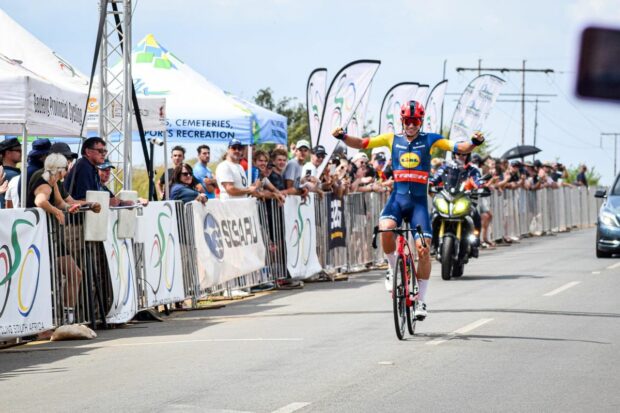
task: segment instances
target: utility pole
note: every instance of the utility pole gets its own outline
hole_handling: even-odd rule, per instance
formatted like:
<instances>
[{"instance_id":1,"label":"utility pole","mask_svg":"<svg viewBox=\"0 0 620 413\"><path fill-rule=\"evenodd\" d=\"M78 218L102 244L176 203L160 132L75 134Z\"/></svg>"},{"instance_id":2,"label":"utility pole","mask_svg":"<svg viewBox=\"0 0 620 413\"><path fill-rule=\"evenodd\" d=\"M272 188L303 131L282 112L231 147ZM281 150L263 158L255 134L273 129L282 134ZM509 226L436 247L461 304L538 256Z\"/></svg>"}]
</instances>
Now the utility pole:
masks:
<instances>
[{"instance_id":1,"label":"utility pole","mask_svg":"<svg viewBox=\"0 0 620 413\"><path fill-rule=\"evenodd\" d=\"M525 76L527 72L536 72L548 74L550 73L554 73L554 69L526 69L526 60L523 60L522 68L481 68L481 58L479 61L479 66L476 68L466 68L460 67L456 68L456 72L469 71L477 71L479 74L481 71L494 72L498 72L502 73L509 72L518 72L522 73L522 82L521 99L522 105L521 134L521 145L525 144L525 94Z\"/></svg>"},{"instance_id":2,"label":"utility pole","mask_svg":"<svg viewBox=\"0 0 620 413\"><path fill-rule=\"evenodd\" d=\"M616 176L617 172L617 151L618 137L620 137L620 133L601 133L601 141L603 136L613 136L614 138L614 176Z\"/></svg>"},{"instance_id":3,"label":"utility pole","mask_svg":"<svg viewBox=\"0 0 620 413\"><path fill-rule=\"evenodd\" d=\"M537 120L538 106L539 101L538 97L536 97L535 106L535 110L534 127L533 146L536 146L537 128L538 124Z\"/></svg>"}]
</instances>

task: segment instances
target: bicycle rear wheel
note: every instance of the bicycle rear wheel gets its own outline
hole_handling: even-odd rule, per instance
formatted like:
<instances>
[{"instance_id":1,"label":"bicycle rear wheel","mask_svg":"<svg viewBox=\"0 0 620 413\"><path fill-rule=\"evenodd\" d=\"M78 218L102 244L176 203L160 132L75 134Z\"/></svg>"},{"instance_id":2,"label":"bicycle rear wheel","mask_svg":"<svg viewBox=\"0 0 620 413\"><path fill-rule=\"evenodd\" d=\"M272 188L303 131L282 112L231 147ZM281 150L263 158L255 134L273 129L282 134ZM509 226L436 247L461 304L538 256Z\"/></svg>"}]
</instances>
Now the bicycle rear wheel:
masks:
<instances>
[{"instance_id":1,"label":"bicycle rear wheel","mask_svg":"<svg viewBox=\"0 0 620 413\"><path fill-rule=\"evenodd\" d=\"M405 280L404 263L401 257L398 257L397 263L393 275L393 287L392 292L393 310L396 333L399 340L403 340L405 335L406 313L406 295Z\"/></svg>"},{"instance_id":2,"label":"bicycle rear wheel","mask_svg":"<svg viewBox=\"0 0 620 413\"><path fill-rule=\"evenodd\" d=\"M409 258L407 261L407 268L410 279L409 291L412 298L418 293L418 287L415 269L413 262ZM414 301L411 307L407 306L406 309L406 315L408 331L410 335L415 335L415 330L416 322L417 320L415 314L415 306L416 302Z\"/></svg>"}]
</instances>

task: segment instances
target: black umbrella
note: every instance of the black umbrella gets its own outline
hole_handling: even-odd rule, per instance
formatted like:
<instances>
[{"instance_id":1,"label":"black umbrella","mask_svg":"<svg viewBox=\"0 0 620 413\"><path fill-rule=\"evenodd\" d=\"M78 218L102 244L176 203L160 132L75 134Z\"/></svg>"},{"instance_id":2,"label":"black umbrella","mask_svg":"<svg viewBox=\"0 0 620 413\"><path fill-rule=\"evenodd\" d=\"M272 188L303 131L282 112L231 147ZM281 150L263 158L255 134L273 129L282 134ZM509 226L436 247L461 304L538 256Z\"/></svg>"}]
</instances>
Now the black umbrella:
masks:
<instances>
[{"instance_id":1,"label":"black umbrella","mask_svg":"<svg viewBox=\"0 0 620 413\"><path fill-rule=\"evenodd\" d=\"M519 145L513 148L512 148L503 154L501 158L509 160L511 159L520 158L531 155L533 155L538 153L542 150L532 145Z\"/></svg>"}]
</instances>

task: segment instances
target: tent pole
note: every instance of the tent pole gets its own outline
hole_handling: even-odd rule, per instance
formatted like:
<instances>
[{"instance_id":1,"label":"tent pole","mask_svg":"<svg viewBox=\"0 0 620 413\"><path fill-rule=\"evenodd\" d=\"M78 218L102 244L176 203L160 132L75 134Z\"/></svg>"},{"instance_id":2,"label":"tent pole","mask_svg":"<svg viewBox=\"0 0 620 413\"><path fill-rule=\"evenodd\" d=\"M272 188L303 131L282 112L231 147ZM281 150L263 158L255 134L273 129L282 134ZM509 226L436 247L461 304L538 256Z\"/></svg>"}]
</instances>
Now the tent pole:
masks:
<instances>
[{"instance_id":1,"label":"tent pole","mask_svg":"<svg viewBox=\"0 0 620 413\"><path fill-rule=\"evenodd\" d=\"M247 180L247 184L246 188L253 184L253 182L251 182L252 178L252 161L253 157L252 144L251 142L248 147L248 152L247 150L248 156L248 167L247 174L248 178Z\"/></svg>"},{"instance_id":2,"label":"tent pole","mask_svg":"<svg viewBox=\"0 0 620 413\"><path fill-rule=\"evenodd\" d=\"M14 205L14 208L20 207L25 209L26 203L26 199L28 186L27 177L27 130L26 125L24 122L22 132L22 148L21 171L21 182L20 205Z\"/></svg>"},{"instance_id":3,"label":"tent pole","mask_svg":"<svg viewBox=\"0 0 620 413\"><path fill-rule=\"evenodd\" d=\"M168 149L167 142L168 132L166 129L163 133L164 146L164 190L162 196L162 200L169 200L169 180L170 178L168 172L168 161L167 163Z\"/></svg>"}]
</instances>

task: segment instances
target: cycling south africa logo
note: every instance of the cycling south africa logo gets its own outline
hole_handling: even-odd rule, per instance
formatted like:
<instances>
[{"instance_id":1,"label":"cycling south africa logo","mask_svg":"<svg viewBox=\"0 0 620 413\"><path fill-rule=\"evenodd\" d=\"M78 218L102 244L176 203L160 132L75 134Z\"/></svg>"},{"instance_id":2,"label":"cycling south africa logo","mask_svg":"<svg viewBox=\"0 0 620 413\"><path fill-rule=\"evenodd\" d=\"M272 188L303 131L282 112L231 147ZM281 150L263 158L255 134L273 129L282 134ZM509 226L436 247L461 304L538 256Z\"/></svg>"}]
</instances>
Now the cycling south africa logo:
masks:
<instances>
[{"instance_id":1,"label":"cycling south africa logo","mask_svg":"<svg viewBox=\"0 0 620 413\"><path fill-rule=\"evenodd\" d=\"M224 249L222 235L219 223L212 214L208 213L205 217L203 227L205 240L209 249L215 258L219 261L223 260L224 253Z\"/></svg>"},{"instance_id":2,"label":"cycling south africa logo","mask_svg":"<svg viewBox=\"0 0 620 413\"><path fill-rule=\"evenodd\" d=\"M133 278L132 263L130 254L129 241L126 239L118 239L118 219L113 223L112 250L110 257L110 274L113 279L113 286L116 297L113 308L114 310L126 306L131 296L131 287L133 283L132 278Z\"/></svg>"},{"instance_id":3,"label":"cycling south africa logo","mask_svg":"<svg viewBox=\"0 0 620 413\"><path fill-rule=\"evenodd\" d=\"M39 223L40 218L39 213L36 209L26 210L34 215L34 222L26 219L16 219L13 223L11 230L11 239L10 244L5 244L0 247L0 263L0 318L4 314L12 287L15 287L16 282L18 307L18 311L25 319L30 313L36 300L40 277L41 263L41 257L39 249L35 244L31 244L23 251L24 246L20 240L18 232L19 227L24 225L35 228ZM34 288L29 287L34 280Z\"/></svg>"},{"instance_id":4,"label":"cycling south africa logo","mask_svg":"<svg viewBox=\"0 0 620 413\"><path fill-rule=\"evenodd\" d=\"M172 219L173 215L172 207L170 203L165 203L163 206L169 210L166 212L160 212L157 219L157 229L151 245L150 260L150 267L159 273L156 287L152 285L150 287L155 296L159 291L163 278L166 290L170 292L173 289L176 263L174 255L175 247L175 240L171 230L174 223Z\"/></svg>"}]
</instances>

